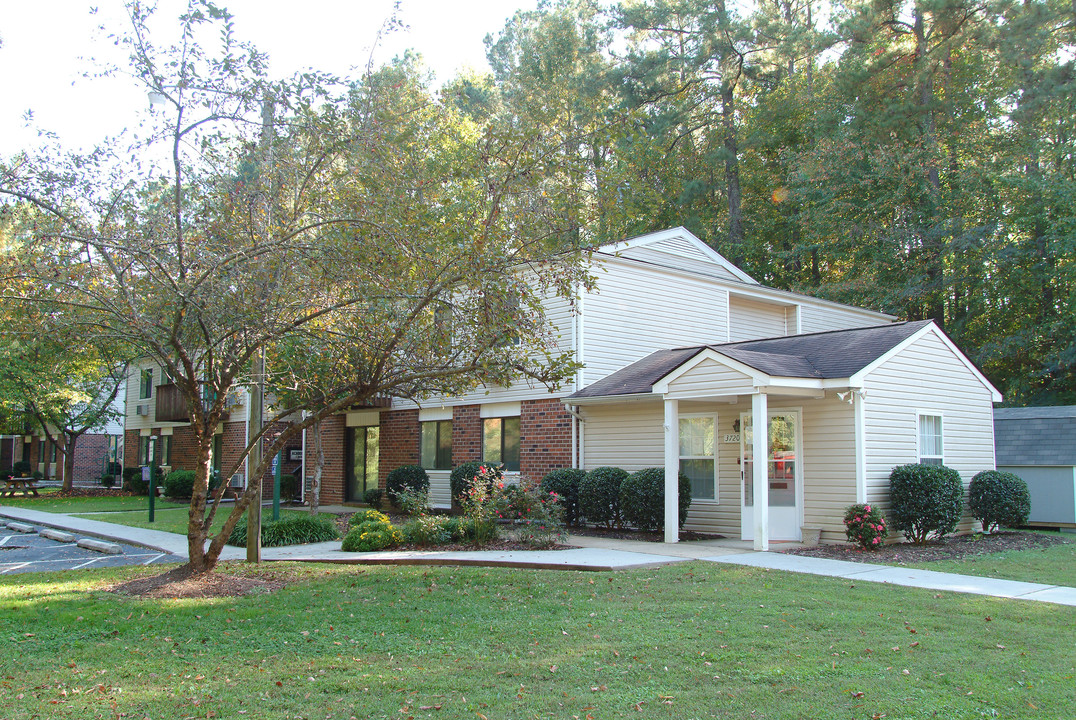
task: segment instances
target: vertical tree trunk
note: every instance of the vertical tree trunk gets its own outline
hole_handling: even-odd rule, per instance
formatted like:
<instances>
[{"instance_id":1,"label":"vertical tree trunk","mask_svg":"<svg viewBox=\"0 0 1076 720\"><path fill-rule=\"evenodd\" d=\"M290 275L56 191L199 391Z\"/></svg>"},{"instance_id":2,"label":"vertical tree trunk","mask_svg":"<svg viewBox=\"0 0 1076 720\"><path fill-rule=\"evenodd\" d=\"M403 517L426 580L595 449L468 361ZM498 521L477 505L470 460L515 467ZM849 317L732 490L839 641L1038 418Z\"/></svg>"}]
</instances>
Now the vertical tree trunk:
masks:
<instances>
[{"instance_id":1,"label":"vertical tree trunk","mask_svg":"<svg viewBox=\"0 0 1076 720\"><path fill-rule=\"evenodd\" d=\"M64 439L62 471L62 483L61 490L67 492L72 491L75 471L75 452L77 441L79 436L75 434L63 434Z\"/></svg>"},{"instance_id":2,"label":"vertical tree trunk","mask_svg":"<svg viewBox=\"0 0 1076 720\"><path fill-rule=\"evenodd\" d=\"M325 458L324 457L321 429L321 420L319 419L312 425L314 440L316 460L314 473L312 482L310 508L311 514L317 514L319 509L321 482Z\"/></svg>"}]
</instances>

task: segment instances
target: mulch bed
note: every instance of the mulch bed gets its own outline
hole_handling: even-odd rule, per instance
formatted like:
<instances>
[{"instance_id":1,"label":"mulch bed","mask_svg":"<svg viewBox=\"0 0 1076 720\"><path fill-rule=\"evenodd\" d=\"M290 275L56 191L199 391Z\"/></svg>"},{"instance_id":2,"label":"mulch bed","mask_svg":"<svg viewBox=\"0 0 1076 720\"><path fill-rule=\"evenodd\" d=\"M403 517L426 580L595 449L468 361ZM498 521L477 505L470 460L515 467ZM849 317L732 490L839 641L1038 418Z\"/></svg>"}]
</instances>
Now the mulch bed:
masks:
<instances>
[{"instance_id":1,"label":"mulch bed","mask_svg":"<svg viewBox=\"0 0 1076 720\"><path fill-rule=\"evenodd\" d=\"M58 490L47 493L47 499L89 497L133 497L134 493L116 488L94 487L75 487L68 491Z\"/></svg>"},{"instance_id":2,"label":"mulch bed","mask_svg":"<svg viewBox=\"0 0 1076 720\"><path fill-rule=\"evenodd\" d=\"M106 589L117 594L144 598L169 599L208 598L244 596L259 593L267 593L284 587L286 582L273 577L254 577L215 572L192 575L188 566L183 565L162 574L138 578Z\"/></svg>"},{"instance_id":3,"label":"mulch bed","mask_svg":"<svg viewBox=\"0 0 1076 720\"><path fill-rule=\"evenodd\" d=\"M783 552L790 554L869 563L897 564L969 559L1006 551L1040 549L1070 542L1068 538L1025 531L1004 531L987 535L975 534L947 537L939 541L918 545L903 543L885 545L874 550L865 550L849 545L820 545L816 547L788 549Z\"/></svg>"}]
</instances>

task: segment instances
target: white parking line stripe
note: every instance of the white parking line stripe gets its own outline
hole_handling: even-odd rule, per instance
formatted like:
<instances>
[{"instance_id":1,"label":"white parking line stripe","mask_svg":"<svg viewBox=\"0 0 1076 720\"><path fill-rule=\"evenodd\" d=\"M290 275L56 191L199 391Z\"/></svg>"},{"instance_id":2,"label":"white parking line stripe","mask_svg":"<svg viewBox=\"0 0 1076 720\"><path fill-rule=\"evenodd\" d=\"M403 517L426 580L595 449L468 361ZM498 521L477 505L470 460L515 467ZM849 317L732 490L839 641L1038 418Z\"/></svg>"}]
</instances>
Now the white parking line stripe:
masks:
<instances>
[{"instance_id":1,"label":"white parking line stripe","mask_svg":"<svg viewBox=\"0 0 1076 720\"><path fill-rule=\"evenodd\" d=\"M31 564L28 562L23 562L25 563L16 564L1 571L0 570L0 574L4 574L16 570L21 569Z\"/></svg>"},{"instance_id":2,"label":"white parking line stripe","mask_svg":"<svg viewBox=\"0 0 1076 720\"><path fill-rule=\"evenodd\" d=\"M149 565L157 559L165 556L165 553L161 553L154 556L141 564L145 565ZM132 555L128 557L133 557Z\"/></svg>"},{"instance_id":3,"label":"white parking line stripe","mask_svg":"<svg viewBox=\"0 0 1076 720\"><path fill-rule=\"evenodd\" d=\"M83 563L75 566L70 569L79 569L87 566L96 562L101 558L95 558Z\"/></svg>"},{"instance_id":4,"label":"white parking line stripe","mask_svg":"<svg viewBox=\"0 0 1076 720\"><path fill-rule=\"evenodd\" d=\"M13 536L11 535L7 535L9 536L4 536L0 541L0 546L6 545L6 544Z\"/></svg>"}]
</instances>

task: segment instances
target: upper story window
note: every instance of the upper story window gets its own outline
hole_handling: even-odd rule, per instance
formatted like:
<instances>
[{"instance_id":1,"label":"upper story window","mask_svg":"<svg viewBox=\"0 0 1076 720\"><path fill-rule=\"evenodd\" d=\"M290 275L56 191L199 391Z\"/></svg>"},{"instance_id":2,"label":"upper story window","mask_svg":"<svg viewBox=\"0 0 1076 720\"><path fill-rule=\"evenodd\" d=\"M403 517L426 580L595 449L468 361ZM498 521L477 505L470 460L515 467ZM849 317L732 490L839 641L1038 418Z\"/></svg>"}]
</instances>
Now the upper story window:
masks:
<instances>
[{"instance_id":1,"label":"upper story window","mask_svg":"<svg viewBox=\"0 0 1076 720\"><path fill-rule=\"evenodd\" d=\"M943 424L941 415L918 414L918 460L920 464L931 465L944 465L943 444Z\"/></svg>"},{"instance_id":2,"label":"upper story window","mask_svg":"<svg viewBox=\"0 0 1076 720\"><path fill-rule=\"evenodd\" d=\"M505 470L518 472L520 468L520 417L504 417L502 418L486 418L483 422L483 461L495 464L503 464Z\"/></svg>"},{"instance_id":3,"label":"upper story window","mask_svg":"<svg viewBox=\"0 0 1076 720\"><path fill-rule=\"evenodd\" d=\"M452 470L452 420L441 420L439 421L426 421L420 423L420 463L423 468L430 470Z\"/></svg>"},{"instance_id":4,"label":"upper story window","mask_svg":"<svg viewBox=\"0 0 1076 720\"><path fill-rule=\"evenodd\" d=\"M139 399L147 399L152 397L153 387L153 368L147 368L140 371L139 392Z\"/></svg>"}]
</instances>

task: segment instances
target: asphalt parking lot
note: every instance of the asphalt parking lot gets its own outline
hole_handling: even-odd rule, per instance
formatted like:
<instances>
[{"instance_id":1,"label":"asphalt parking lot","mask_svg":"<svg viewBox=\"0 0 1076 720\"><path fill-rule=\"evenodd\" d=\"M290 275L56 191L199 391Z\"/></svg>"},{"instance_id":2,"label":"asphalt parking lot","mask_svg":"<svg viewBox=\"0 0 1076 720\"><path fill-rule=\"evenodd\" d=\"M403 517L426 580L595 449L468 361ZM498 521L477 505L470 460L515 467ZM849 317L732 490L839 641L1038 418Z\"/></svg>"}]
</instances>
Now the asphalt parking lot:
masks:
<instances>
[{"instance_id":1,"label":"asphalt parking lot","mask_svg":"<svg viewBox=\"0 0 1076 720\"><path fill-rule=\"evenodd\" d=\"M140 564L144 565L177 562L174 556L152 549L119 543L122 552L118 554L109 554L77 546L74 542L67 543L43 537L36 533L23 533L14 531L0 525L0 576L21 573L100 568Z\"/></svg>"}]
</instances>

